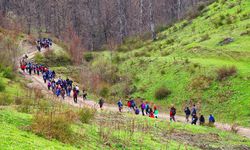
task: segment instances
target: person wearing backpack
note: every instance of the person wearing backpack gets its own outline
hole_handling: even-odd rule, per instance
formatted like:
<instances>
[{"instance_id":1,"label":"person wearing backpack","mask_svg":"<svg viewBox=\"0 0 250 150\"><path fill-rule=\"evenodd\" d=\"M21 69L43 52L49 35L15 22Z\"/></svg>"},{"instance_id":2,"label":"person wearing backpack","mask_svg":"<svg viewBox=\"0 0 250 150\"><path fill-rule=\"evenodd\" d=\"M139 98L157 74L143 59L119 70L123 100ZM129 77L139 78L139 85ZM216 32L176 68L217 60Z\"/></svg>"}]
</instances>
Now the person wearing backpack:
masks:
<instances>
[{"instance_id":1,"label":"person wearing backpack","mask_svg":"<svg viewBox=\"0 0 250 150\"><path fill-rule=\"evenodd\" d=\"M149 116L150 118L154 118L155 117L154 114L153 109L151 107L149 110Z\"/></svg>"},{"instance_id":2,"label":"person wearing backpack","mask_svg":"<svg viewBox=\"0 0 250 150\"><path fill-rule=\"evenodd\" d=\"M192 119L191 125L192 123L192 125L196 125L196 124L198 120L198 118L196 114L193 114Z\"/></svg>"},{"instance_id":3,"label":"person wearing backpack","mask_svg":"<svg viewBox=\"0 0 250 150\"><path fill-rule=\"evenodd\" d=\"M99 103L100 108L102 111L104 102L103 98L100 98Z\"/></svg>"},{"instance_id":4,"label":"person wearing backpack","mask_svg":"<svg viewBox=\"0 0 250 150\"><path fill-rule=\"evenodd\" d=\"M176 121L175 118L176 113L176 109L173 105L170 109L170 119L171 123L173 120L175 122Z\"/></svg>"},{"instance_id":5,"label":"person wearing backpack","mask_svg":"<svg viewBox=\"0 0 250 150\"><path fill-rule=\"evenodd\" d=\"M83 100L87 100L87 94L86 90L83 89Z\"/></svg>"},{"instance_id":6,"label":"person wearing backpack","mask_svg":"<svg viewBox=\"0 0 250 150\"><path fill-rule=\"evenodd\" d=\"M200 124L202 127L205 123L205 119L203 115L201 115L199 119Z\"/></svg>"},{"instance_id":7,"label":"person wearing backpack","mask_svg":"<svg viewBox=\"0 0 250 150\"><path fill-rule=\"evenodd\" d=\"M184 110L186 117L186 122L189 122L189 115L190 117L191 112L189 108L190 107L186 107Z\"/></svg>"},{"instance_id":8,"label":"person wearing backpack","mask_svg":"<svg viewBox=\"0 0 250 150\"><path fill-rule=\"evenodd\" d=\"M215 123L215 119L213 115L211 113L209 116L209 124L212 125Z\"/></svg>"},{"instance_id":9,"label":"person wearing backpack","mask_svg":"<svg viewBox=\"0 0 250 150\"><path fill-rule=\"evenodd\" d=\"M146 105L142 100L141 109L143 117L145 115L145 111Z\"/></svg>"},{"instance_id":10,"label":"person wearing backpack","mask_svg":"<svg viewBox=\"0 0 250 150\"><path fill-rule=\"evenodd\" d=\"M49 81L47 86L48 88L49 91L51 87L51 82Z\"/></svg>"},{"instance_id":11,"label":"person wearing backpack","mask_svg":"<svg viewBox=\"0 0 250 150\"><path fill-rule=\"evenodd\" d=\"M46 77L46 71L45 73L44 71L43 76L44 83L46 83L47 78Z\"/></svg>"},{"instance_id":12,"label":"person wearing backpack","mask_svg":"<svg viewBox=\"0 0 250 150\"><path fill-rule=\"evenodd\" d=\"M121 100L119 100L117 104L118 106L119 112L122 112L122 109L123 105Z\"/></svg>"},{"instance_id":13,"label":"person wearing backpack","mask_svg":"<svg viewBox=\"0 0 250 150\"><path fill-rule=\"evenodd\" d=\"M195 103L192 108L191 113L192 116L197 114L197 109L195 105Z\"/></svg>"}]
</instances>

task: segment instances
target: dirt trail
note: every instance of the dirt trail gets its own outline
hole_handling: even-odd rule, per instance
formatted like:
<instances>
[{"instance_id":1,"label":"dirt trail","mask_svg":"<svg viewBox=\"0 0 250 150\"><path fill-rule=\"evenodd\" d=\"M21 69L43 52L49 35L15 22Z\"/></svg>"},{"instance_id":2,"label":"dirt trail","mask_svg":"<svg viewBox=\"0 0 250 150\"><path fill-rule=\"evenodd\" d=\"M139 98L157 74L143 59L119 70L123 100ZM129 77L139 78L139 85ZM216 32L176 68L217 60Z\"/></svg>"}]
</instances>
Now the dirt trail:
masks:
<instances>
[{"instance_id":1,"label":"dirt trail","mask_svg":"<svg viewBox=\"0 0 250 150\"><path fill-rule=\"evenodd\" d=\"M52 91L48 91L47 88L47 86L44 82L41 75L39 76L35 75L31 75L31 76L26 73L23 73L26 78L32 81L31 86L34 87L41 89L41 92L45 94L49 94L52 95ZM98 103L92 100L83 100L83 98L82 97L78 97L78 102L77 104L73 102L73 98L71 97L65 97L64 101L61 97L57 99L59 99L63 102L71 105L77 107L81 107L86 106L91 107L98 108ZM242 136L249 138L250 138L250 128L246 128L238 126L237 128L238 132L237 133ZM215 123L215 127L221 130L227 131L231 131L232 126L228 124L219 123ZM104 104L104 109L107 110L114 111L118 111L118 109L116 105L106 104ZM32 52L29 47L29 51L27 54L29 58L29 59L34 57L37 52L38 52L34 46ZM165 113L159 113L159 118L161 119L165 119L169 120L169 114ZM179 122L186 123L185 117L176 115L176 119L178 123ZM44 51L45 50L41 51L44 52ZM20 69L19 70L22 72Z\"/></svg>"}]
</instances>

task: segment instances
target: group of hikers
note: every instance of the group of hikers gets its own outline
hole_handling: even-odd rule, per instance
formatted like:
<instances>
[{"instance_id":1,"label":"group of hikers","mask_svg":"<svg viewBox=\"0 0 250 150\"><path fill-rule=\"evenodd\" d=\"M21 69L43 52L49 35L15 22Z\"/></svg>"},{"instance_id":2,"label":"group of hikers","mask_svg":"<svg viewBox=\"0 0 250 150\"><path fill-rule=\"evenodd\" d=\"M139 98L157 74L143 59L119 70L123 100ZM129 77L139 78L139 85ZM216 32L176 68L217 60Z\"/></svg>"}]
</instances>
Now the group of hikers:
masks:
<instances>
[{"instance_id":1,"label":"group of hikers","mask_svg":"<svg viewBox=\"0 0 250 150\"><path fill-rule=\"evenodd\" d=\"M143 116L147 115L151 118L158 118L159 116L159 112L156 105L151 104L148 102L144 100L141 100L141 105L140 103L139 108L136 104L136 102L134 98L132 96L127 102L128 111L134 111L136 115L139 115L140 113L140 111ZM119 110L121 113L122 107L122 103L120 99L118 103Z\"/></svg>"},{"instance_id":2,"label":"group of hikers","mask_svg":"<svg viewBox=\"0 0 250 150\"><path fill-rule=\"evenodd\" d=\"M36 42L38 51L41 51L42 48L46 48L44 49L51 47L52 45L52 40L49 38L40 38L42 39L38 39Z\"/></svg>"},{"instance_id":3,"label":"group of hikers","mask_svg":"<svg viewBox=\"0 0 250 150\"><path fill-rule=\"evenodd\" d=\"M71 93L73 93L73 100L76 104L78 101L78 97L80 93L80 89L79 89L78 85L73 85L73 81L67 78L68 79L62 79L60 76L56 81L56 75L55 71L51 70L47 67L43 65L30 62L28 62L27 58L29 57L26 55L21 59L20 63L20 67L24 73L25 71L30 75L32 75L32 73L39 76L41 73L44 83L48 85L47 86L48 90L52 90L53 94L54 94L58 97L61 96L63 100L64 98L65 100L65 96L71 97ZM142 114L143 116L147 116L151 118L158 118L159 116L159 111L156 105L153 104L148 102L143 99L140 99L140 103L137 107L136 103L136 99L132 98L131 96L127 102L127 107L129 112L133 112L137 115ZM204 125L205 123L205 117L202 115L197 116L197 109L195 105L194 104L191 110L187 106L184 110L186 117L186 122L189 122L189 117L191 116L192 117L191 122L191 124L197 125L198 120L200 125ZM39 39L37 42L37 47L39 51L43 48L47 48L51 46L52 44L52 40L48 38L42 38L44 39ZM170 111L170 121L176 121L175 117L176 115L176 108L173 106L171 106ZM119 112L122 112L123 106L122 100L117 101ZM213 124L215 121L214 115L210 114L208 120L210 124ZM100 98L98 103L101 109L103 109L104 102L104 98ZM83 88L82 93L83 100L87 100L87 92Z\"/></svg>"},{"instance_id":4,"label":"group of hikers","mask_svg":"<svg viewBox=\"0 0 250 150\"><path fill-rule=\"evenodd\" d=\"M47 84L48 90L52 90L52 91L57 97L61 96L64 100L65 96L71 97L71 93L73 92L73 99L76 104L80 91L78 85L73 85L73 81L67 78L68 79L62 79L60 76L57 80L55 79L56 75L55 71L51 70L47 67L43 65L35 64L37 63L27 62L26 59L26 55L20 62L20 67L24 73L25 71L30 75L35 74L33 75L38 75L42 74L42 77L45 84ZM83 99L87 100L87 93L84 89L82 92Z\"/></svg>"},{"instance_id":5,"label":"group of hikers","mask_svg":"<svg viewBox=\"0 0 250 150\"><path fill-rule=\"evenodd\" d=\"M146 101L142 100L140 102L139 108L136 104L136 102L134 98L130 98L127 102L128 112L132 111L135 113L133 114L139 115L140 113L144 116L148 116L151 118L158 118L159 116L159 111L157 108L157 106L151 103L151 104ZM197 113L197 109L195 105L194 104L191 110L187 106L184 110L184 112L186 116L186 122L190 122L189 118L191 115L191 124L196 125L199 120L199 122L200 126L205 124L205 118L202 114L198 117ZM170 114L170 121L176 121L175 117L176 115L176 108L173 106L171 106L169 116ZM211 114L210 113L208 120L209 124L213 124L215 123L215 119L213 115ZM123 106L123 104L121 100L120 99L117 103L119 111L120 112L122 112Z\"/></svg>"}]
</instances>

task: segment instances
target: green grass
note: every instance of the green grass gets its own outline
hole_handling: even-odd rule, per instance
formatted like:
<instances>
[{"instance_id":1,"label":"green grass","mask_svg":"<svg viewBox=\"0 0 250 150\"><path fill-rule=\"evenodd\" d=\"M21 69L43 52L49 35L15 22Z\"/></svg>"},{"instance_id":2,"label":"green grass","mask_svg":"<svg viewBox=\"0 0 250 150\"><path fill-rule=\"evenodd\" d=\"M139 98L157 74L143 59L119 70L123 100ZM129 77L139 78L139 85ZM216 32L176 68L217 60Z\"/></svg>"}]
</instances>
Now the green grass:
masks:
<instances>
[{"instance_id":1,"label":"green grass","mask_svg":"<svg viewBox=\"0 0 250 150\"><path fill-rule=\"evenodd\" d=\"M250 126L249 122L250 110L249 111L250 95L250 39L250 35L242 35L240 34L250 29L250 2L246 0L241 0L241 5L238 5L239 0L232 0L224 3L221 1L215 2L206 8L207 10L198 17L192 20L185 20L180 22L158 34L159 40L154 42L148 41L144 41L143 46L137 49L132 46L136 44L136 40L129 41L120 47L133 47L126 52L117 52L113 53L113 59L117 56L123 59L117 66L119 71L118 72L122 74L132 74L134 78L133 84L137 87L137 91L132 95L142 97L157 104L162 106L164 111L172 104L176 105L179 114L183 114L183 107L188 104L189 100L192 99L194 103L199 103L201 112L206 115L213 113L219 122L223 122L236 123L245 126ZM235 66L238 70L237 75L221 82L216 79L216 69L226 66ZM202 75L207 76L212 78L212 82L208 88L204 90L188 90L193 79ZM154 96L155 91L161 86L165 86L173 92L169 97L163 100L156 100ZM92 65L104 59L110 60L110 52L95 53ZM228 37L233 38L234 42L221 46L218 45L219 42ZM232 3L237 4L231 8ZM188 22L184 28L182 25ZM231 24L227 21L232 19Z\"/></svg>"},{"instance_id":2,"label":"green grass","mask_svg":"<svg viewBox=\"0 0 250 150\"><path fill-rule=\"evenodd\" d=\"M50 141L38 136L33 134L33 133L22 130L22 126L23 128L31 123L31 115L22 113L18 113L14 110L10 108L1 110L0 119L0 139L1 137L0 145L1 149L31 149L77 149L73 147L72 146L61 143L55 140Z\"/></svg>"},{"instance_id":3,"label":"green grass","mask_svg":"<svg viewBox=\"0 0 250 150\"><path fill-rule=\"evenodd\" d=\"M56 140L48 140L35 134L25 129L32 123L32 115L18 112L11 107L0 108L0 139L1 137L0 146L4 149L139 149L174 149L184 149L186 148L194 150L198 149L202 149L202 145L204 144L209 148L235 148L250 147L250 141L235 134L228 132L221 131L215 128L205 127L179 123L170 123L168 122L141 116L135 117L134 115L124 114L123 115L114 113L103 112L99 114L101 118L97 117L91 124L82 124L76 123L72 124L72 128L75 133L82 135L83 139L75 139L79 141L72 145L64 144ZM119 118L116 118L112 119L115 114ZM131 131L134 128L135 132ZM104 119L101 119L103 115ZM134 127L133 126L132 127L134 121Z\"/></svg>"}]
</instances>

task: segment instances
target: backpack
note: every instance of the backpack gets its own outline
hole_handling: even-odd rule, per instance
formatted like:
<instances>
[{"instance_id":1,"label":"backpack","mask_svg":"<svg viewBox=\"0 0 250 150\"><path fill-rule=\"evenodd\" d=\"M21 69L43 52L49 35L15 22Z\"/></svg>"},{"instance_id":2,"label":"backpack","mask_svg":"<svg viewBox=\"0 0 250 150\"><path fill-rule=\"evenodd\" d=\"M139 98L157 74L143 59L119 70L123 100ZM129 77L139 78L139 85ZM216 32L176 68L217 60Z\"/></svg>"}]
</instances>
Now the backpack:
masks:
<instances>
[{"instance_id":1,"label":"backpack","mask_svg":"<svg viewBox=\"0 0 250 150\"><path fill-rule=\"evenodd\" d=\"M135 112L135 114L139 114L140 113L139 109L136 109Z\"/></svg>"},{"instance_id":2,"label":"backpack","mask_svg":"<svg viewBox=\"0 0 250 150\"><path fill-rule=\"evenodd\" d=\"M174 116L176 113L176 109L174 108L172 108L171 111Z\"/></svg>"}]
</instances>

